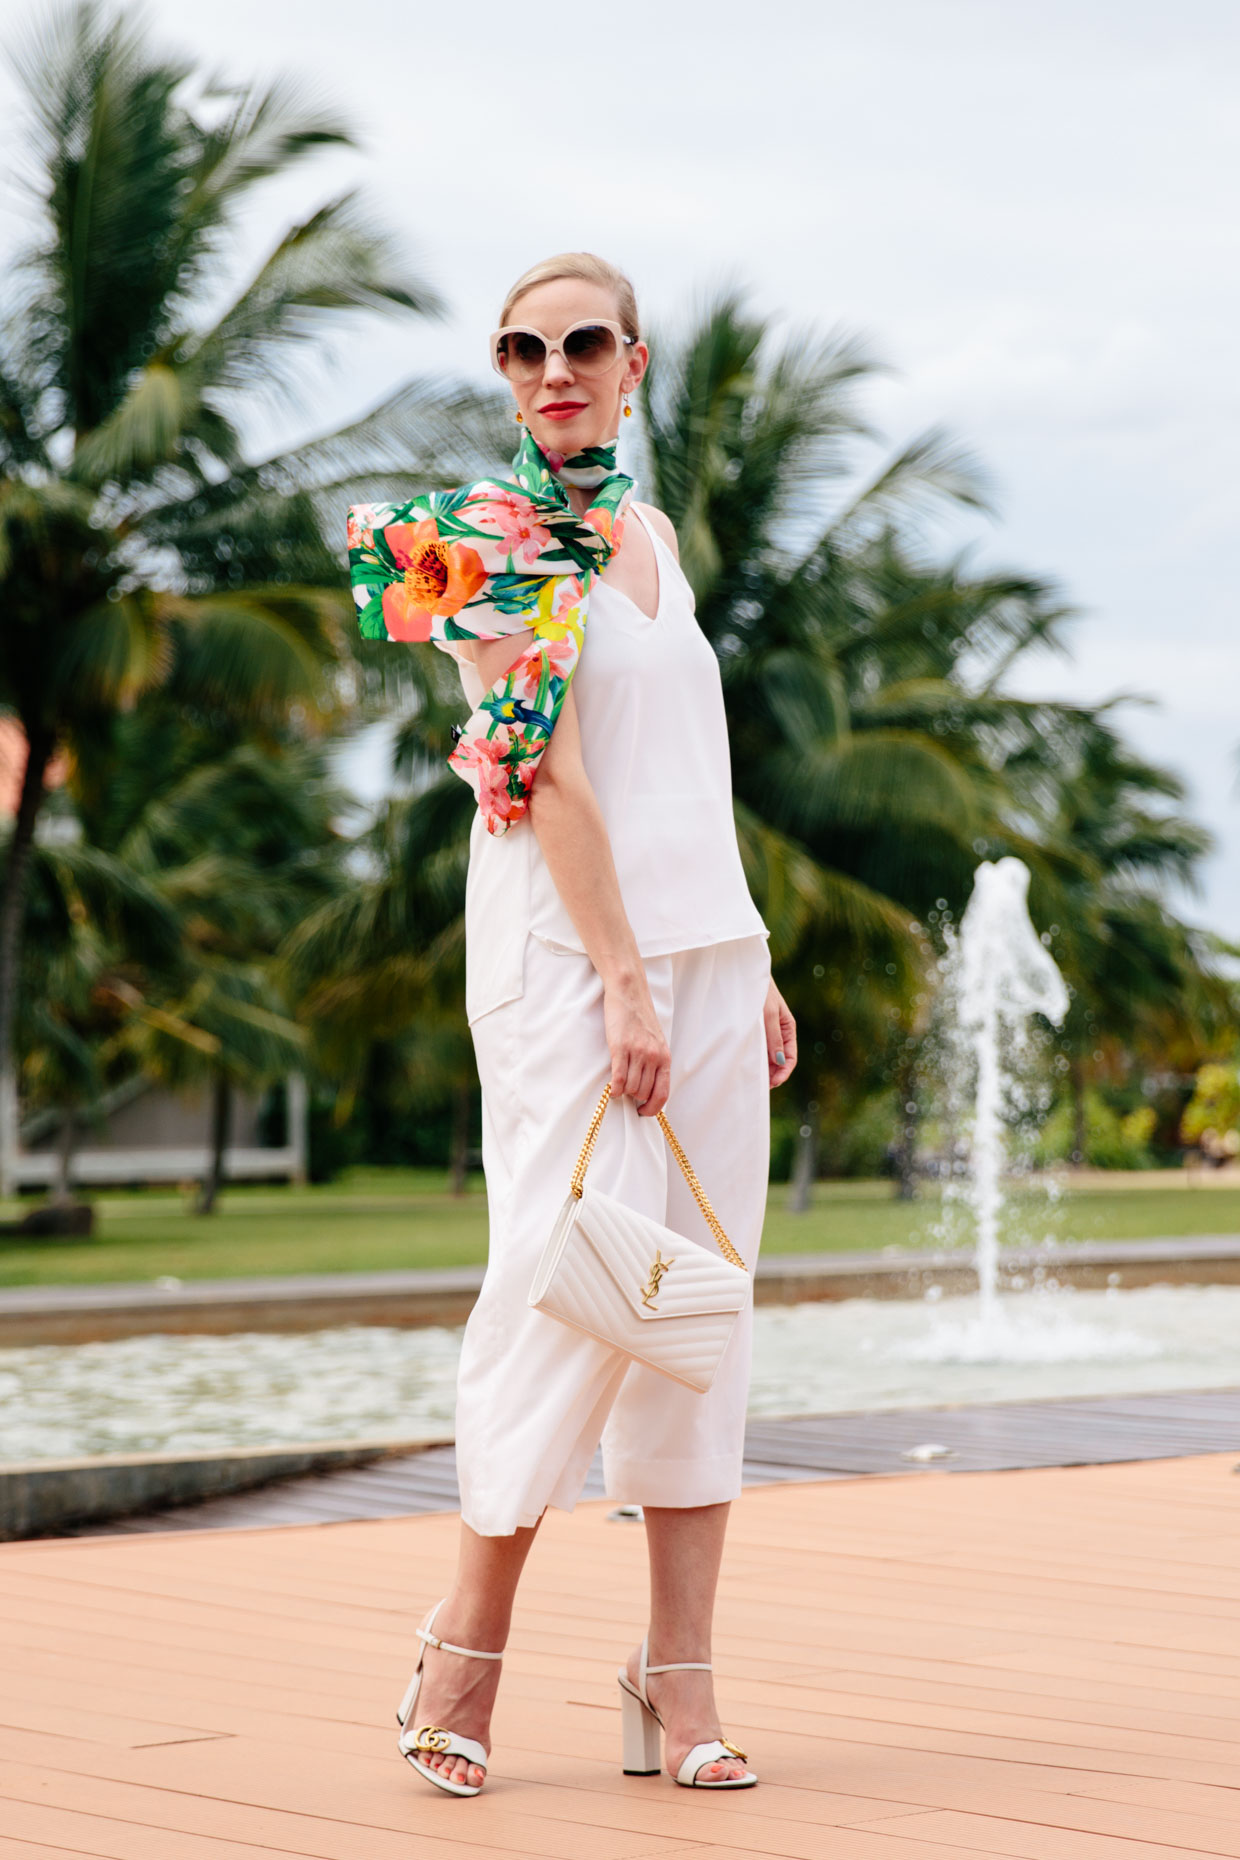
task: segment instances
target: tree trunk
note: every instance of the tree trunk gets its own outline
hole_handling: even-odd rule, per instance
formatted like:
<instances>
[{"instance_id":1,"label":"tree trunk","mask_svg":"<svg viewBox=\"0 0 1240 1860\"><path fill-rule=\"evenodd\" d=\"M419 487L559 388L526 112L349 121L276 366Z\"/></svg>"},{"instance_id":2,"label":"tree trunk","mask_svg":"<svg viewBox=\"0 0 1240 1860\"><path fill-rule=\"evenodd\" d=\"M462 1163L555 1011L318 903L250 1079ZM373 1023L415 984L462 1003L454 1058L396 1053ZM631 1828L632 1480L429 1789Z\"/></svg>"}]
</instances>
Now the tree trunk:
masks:
<instances>
[{"instance_id":1,"label":"tree trunk","mask_svg":"<svg viewBox=\"0 0 1240 1860\"><path fill-rule=\"evenodd\" d=\"M465 1195L467 1180L467 1163L471 1093L467 1083L456 1086L454 1093L451 1135L449 1188L454 1196Z\"/></svg>"},{"instance_id":2,"label":"tree trunk","mask_svg":"<svg viewBox=\"0 0 1240 1860\"><path fill-rule=\"evenodd\" d=\"M222 1071L216 1073L212 1089L208 1164L196 1206L196 1212L202 1216L214 1211L220 1187L224 1179L225 1157L231 1119L232 1089L228 1076Z\"/></svg>"},{"instance_id":3,"label":"tree trunk","mask_svg":"<svg viewBox=\"0 0 1240 1860\"><path fill-rule=\"evenodd\" d=\"M35 730L27 738L27 755L17 812L9 845L3 897L0 901L0 1113L15 1124L17 1115L16 1056L14 1049L15 1010L30 857L36 824L43 797L46 773L54 748L54 733L50 730Z\"/></svg>"},{"instance_id":4,"label":"tree trunk","mask_svg":"<svg viewBox=\"0 0 1240 1860\"><path fill-rule=\"evenodd\" d=\"M897 1069L897 1091L899 1095L899 1132L894 1152L896 1196L900 1201L912 1201L917 1195L916 1159L920 1117L920 1108L917 1096L917 1072L915 1050Z\"/></svg>"},{"instance_id":5,"label":"tree trunk","mask_svg":"<svg viewBox=\"0 0 1240 1860\"><path fill-rule=\"evenodd\" d=\"M1070 1062L1069 1079L1073 1110L1073 1146L1071 1160L1074 1167L1082 1167L1085 1161L1087 1144L1085 1085L1083 1061L1075 1054Z\"/></svg>"},{"instance_id":6,"label":"tree trunk","mask_svg":"<svg viewBox=\"0 0 1240 1860\"><path fill-rule=\"evenodd\" d=\"M798 1214L806 1212L810 1205L812 1186L816 1178L819 1134L818 1112L816 1104L804 1109L796 1147L794 1166L786 1202L787 1211Z\"/></svg>"},{"instance_id":7,"label":"tree trunk","mask_svg":"<svg viewBox=\"0 0 1240 1860\"><path fill-rule=\"evenodd\" d=\"M72 1205L74 1198L72 1186L72 1164L77 1126L77 1121L72 1107L67 1107L64 1113L58 1147L58 1172L56 1185L51 1199L54 1206L63 1208Z\"/></svg>"},{"instance_id":8,"label":"tree trunk","mask_svg":"<svg viewBox=\"0 0 1240 1860\"><path fill-rule=\"evenodd\" d=\"M467 1084L457 1084L452 1093L452 1143L448 1152L448 1193L453 1194L465 1194L465 1184L467 1180L468 1142L468 1113L470 1109L470 1089Z\"/></svg>"}]
</instances>

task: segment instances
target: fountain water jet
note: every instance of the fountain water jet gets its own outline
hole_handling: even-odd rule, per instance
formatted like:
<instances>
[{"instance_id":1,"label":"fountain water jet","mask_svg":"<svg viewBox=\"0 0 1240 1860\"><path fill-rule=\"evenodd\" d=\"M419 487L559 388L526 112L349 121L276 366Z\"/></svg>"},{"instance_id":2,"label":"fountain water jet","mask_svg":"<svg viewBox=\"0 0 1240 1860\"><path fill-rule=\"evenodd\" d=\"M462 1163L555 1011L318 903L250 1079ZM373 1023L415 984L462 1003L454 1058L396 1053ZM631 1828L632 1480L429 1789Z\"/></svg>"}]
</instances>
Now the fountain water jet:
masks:
<instances>
[{"instance_id":1,"label":"fountain water jet","mask_svg":"<svg viewBox=\"0 0 1240 1860\"><path fill-rule=\"evenodd\" d=\"M1069 1008L1068 992L1058 969L1034 928L1027 911L1029 869L1013 856L981 864L946 968L946 991L953 1013L954 1070L972 1080L973 1100L970 1128L970 1158L966 1194L975 1225L981 1327L992 1331L998 1319L997 1284L1002 1177L1008 1151L1008 1119L1016 1093L1017 1063L1027 1057L1031 1018L1038 1013L1058 1027Z\"/></svg>"}]
</instances>

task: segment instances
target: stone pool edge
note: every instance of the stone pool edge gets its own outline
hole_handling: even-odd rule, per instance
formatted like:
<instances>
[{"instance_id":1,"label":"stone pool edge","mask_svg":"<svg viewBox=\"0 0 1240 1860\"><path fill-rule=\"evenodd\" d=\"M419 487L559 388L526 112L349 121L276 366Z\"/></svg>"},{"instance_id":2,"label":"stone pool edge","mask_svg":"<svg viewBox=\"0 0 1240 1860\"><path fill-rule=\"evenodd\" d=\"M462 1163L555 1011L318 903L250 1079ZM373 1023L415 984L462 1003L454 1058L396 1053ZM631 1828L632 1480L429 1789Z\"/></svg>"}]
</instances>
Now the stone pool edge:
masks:
<instances>
[{"instance_id":1,"label":"stone pool edge","mask_svg":"<svg viewBox=\"0 0 1240 1860\"><path fill-rule=\"evenodd\" d=\"M344 1470L451 1444L451 1436L442 1430L422 1436L297 1444L281 1446L105 1455L68 1459L0 1463L0 1542L19 1540L204 1499L237 1493L308 1474Z\"/></svg>"},{"instance_id":2,"label":"stone pool edge","mask_svg":"<svg viewBox=\"0 0 1240 1860\"><path fill-rule=\"evenodd\" d=\"M84 1343L153 1334L235 1334L243 1331L302 1332L353 1324L413 1327L462 1324L476 1299L484 1270L478 1267L184 1282L175 1286L136 1283L80 1286L32 1286L0 1291L0 1347ZM1072 1242L1053 1248L1013 1248L1000 1254L1001 1285L1016 1290L1036 1272L1080 1288L1135 1287L1159 1283L1240 1283L1240 1235L1209 1235L1128 1241ZM975 1291L976 1271L960 1252L897 1251L762 1256L755 1275L755 1301L765 1305L864 1297L881 1298L920 1297L932 1285L949 1294Z\"/></svg>"}]
</instances>

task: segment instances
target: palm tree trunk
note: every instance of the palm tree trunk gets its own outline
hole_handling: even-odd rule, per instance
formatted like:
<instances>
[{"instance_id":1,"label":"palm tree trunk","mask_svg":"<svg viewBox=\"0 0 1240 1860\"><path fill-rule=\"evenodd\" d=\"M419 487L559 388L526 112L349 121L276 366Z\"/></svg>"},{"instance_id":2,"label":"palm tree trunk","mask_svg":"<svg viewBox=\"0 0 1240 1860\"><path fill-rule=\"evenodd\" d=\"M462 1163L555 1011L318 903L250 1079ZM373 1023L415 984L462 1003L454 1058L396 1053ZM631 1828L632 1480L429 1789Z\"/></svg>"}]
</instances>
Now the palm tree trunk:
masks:
<instances>
[{"instance_id":1,"label":"palm tree trunk","mask_svg":"<svg viewBox=\"0 0 1240 1860\"><path fill-rule=\"evenodd\" d=\"M232 1092L231 1083L226 1073L218 1071L215 1076L212 1089L208 1164L196 1206L196 1213L204 1215L213 1213L224 1176L224 1161L231 1119Z\"/></svg>"},{"instance_id":2,"label":"palm tree trunk","mask_svg":"<svg viewBox=\"0 0 1240 1860\"><path fill-rule=\"evenodd\" d=\"M898 1096L899 1131L894 1153L897 1200L908 1201L915 1199L917 1192L916 1156L920 1117L916 1057L915 1051L898 1067L896 1084Z\"/></svg>"},{"instance_id":3,"label":"palm tree trunk","mask_svg":"<svg viewBox=\"0 0 1240 1860\"><path fill-rule=\"evenodd\" d=\"M72 1164L78 1122L71 1106L64 1111L58 1147L58 1168L56 1185L51 1199L54 1206L65 1207L72 1205L74 1198L72 1184Z\"/></svg>"},{"instance_id":4,"label":"palm tree trunk","mask_svg":"<svg viewBox=\"0 0 1240 1860\"><path fill-rule=\"evenodd\" d=\"M33 729L27 737L27 754L18 807L9 846L3 898L0 902L0 1115L15 1125L17 1112L16 1060L13 1048L17 984L20 962L29 864L35 828L44 793L46 773L54 748L54 733L48 729Z\"/></svg>"},{"instance_id":5,"label":"palm tree trunk","mask_svg":"<svg viewBox=\"0 0 1240 1860\"><path fill-rule=\"evenodd\" d=\"M1073 1146L1071 1160L1074 1167L1082 1167L1086 1157L1087 1136L1084 1068L1080 1055L1074 1055L1070 1061L1069 1079L1073 1110Z\"/></svg>"},{"instance_id":6,"label":"palm tree trunk","mask_svg":"<svg viewBox=\"0 0 1240 1860\"><path fill-rule=\"evenodd\" d=\"M458 1197L466 1192L467 1172L467 1162L471 1093L468 1084L460 1084L454 1090L450 1159L450 1192Z\"/></svg>"},{"instance_id":7,"label":"palm tree trunk","mask_svg":"<svg viewBox=\"0 0 1240 1860\"><path fill-rule=\"evenodd\" d=\"M801 1214L809 1210L813 1182L816 1178L819 1135L817 1104L804 1109L798 1135L794 1165L786 1205L788 1212Z\"/></svg>"}]
</instances>

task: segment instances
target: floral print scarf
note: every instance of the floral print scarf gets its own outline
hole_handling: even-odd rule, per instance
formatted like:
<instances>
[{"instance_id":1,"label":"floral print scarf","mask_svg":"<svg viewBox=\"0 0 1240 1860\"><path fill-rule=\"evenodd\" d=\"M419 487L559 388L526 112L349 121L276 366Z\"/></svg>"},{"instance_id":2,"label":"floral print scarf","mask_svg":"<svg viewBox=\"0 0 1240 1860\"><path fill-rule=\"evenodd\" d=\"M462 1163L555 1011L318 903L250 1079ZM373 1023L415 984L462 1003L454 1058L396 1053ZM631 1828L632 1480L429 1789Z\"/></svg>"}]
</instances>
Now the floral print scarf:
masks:
<instances>
[{"instance_id":1,"label":"floral print scarf","mask_svg":"<svg viewBox=\"0 0 1240 1860\"><path fill-rule=\"evenodd\" d=\"M511 481L479 481L453 491L422 494L401 505L355 506L348 511L349 568L361 635L372 640L431 642L449 652L457 640L495 640L532 627L535 637L511 668L495 682L457 735L448 765L473 787L488 832L502 834L525 813L533 781L579 659L584 639L591 583L619 546L634 480L616 468L616 441L569 456L542 450L526 430L513 461ZM594 490L585 516L578 517L568 501L565 484Z\"/></svg>"}]
</instances>

